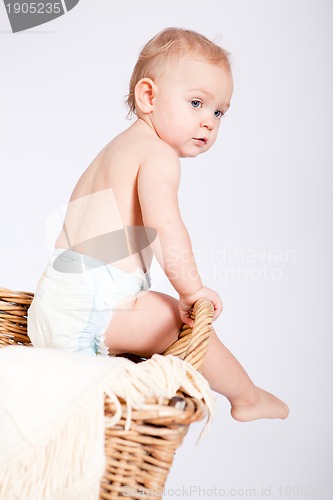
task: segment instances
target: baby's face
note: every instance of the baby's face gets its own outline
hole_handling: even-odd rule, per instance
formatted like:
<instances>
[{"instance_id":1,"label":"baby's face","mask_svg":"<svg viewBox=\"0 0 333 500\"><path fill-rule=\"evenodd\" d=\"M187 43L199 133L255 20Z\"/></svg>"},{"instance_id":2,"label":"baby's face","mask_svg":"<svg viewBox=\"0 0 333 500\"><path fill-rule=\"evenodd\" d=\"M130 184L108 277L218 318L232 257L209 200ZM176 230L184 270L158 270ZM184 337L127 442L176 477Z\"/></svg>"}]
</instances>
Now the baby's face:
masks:
<instances>
[{"instance_id":1,"label":"baby's face","mask_svg":"<svg viewBox=\"0 0 333 500\"><path fill-rule=\"evenodd\" d=\"M189 56L181 59L170 76L160 78L156 80L157 90L153 111L149 114L151 123L159 137L171 146L177 153L179 157L194 157L209 150L215 142L223 115L229 108L233 87L231 73L223 67L211 64L195 56Z\"/></svg>"}]
</instances>

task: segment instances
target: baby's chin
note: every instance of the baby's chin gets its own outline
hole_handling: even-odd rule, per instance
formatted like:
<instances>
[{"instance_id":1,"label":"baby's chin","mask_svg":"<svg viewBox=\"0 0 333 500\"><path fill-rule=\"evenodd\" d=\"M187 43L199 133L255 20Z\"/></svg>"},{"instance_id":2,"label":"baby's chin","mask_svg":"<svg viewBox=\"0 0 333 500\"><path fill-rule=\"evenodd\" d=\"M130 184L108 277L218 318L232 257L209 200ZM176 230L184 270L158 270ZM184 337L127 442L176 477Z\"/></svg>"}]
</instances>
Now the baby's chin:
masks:
<instances>
[{"instance_id":1,"label":"baby's chin","mask_svg":"<svg viewBox=\"0 0 333 500\"><path fill-rule=\"evenodd\" d=\"M207 151L207 148L203 149L198 147L193 147L193 145L191 144L180 145L169 142L168 141L169 146L171 146L174 150L179 158L194 158L203 153Z\"/></svg>"},{"instance_id":2,"label":"baby's chin","mask_svg":"<svg viewBox=\"0 0 333 500\"><path fill-rule=\"evenodd\" d=\"M193 148L185 148L181 149L175 149L176 152L179 158L194 158L203 153L204 151L197 150L193 150Z\"/></svg>"},{"instance_id":3,"label":"baby's chin","mask_svg":"<svg viewBox=\"0 0 333 500\"><path fill-rule=\"evenodd\" d=\"M183 153L185 154L178 154L179 158L193 158L197 157L200 153L187 154Z\"/></svg>"},{"instance_id":4,"label":"baby's chin","mask_svg":"<svg viewBox=\"0 0 333 500\"><path fill-rule=\"evenodd\" d=\"M184 152L180 154L178 154L179 158L194 158L201 154L205 152L206 151L198 151L196 152Z\"/></svg>"},{"instance_id":5,"label":"baby's chin","mask_svg":"<svg viewBox=\"0 0 333 500\"><path fill-rule=\"evenodd\" d=\"M184 148L179 148L179 152L177 152L179 158L194 158L206 152L210 149L211 145L210 144L208 148L206 143L206 145L201 147L195 146L194 148L192 144L190 144L183 147Z\"/></svg>"}]
</instances>

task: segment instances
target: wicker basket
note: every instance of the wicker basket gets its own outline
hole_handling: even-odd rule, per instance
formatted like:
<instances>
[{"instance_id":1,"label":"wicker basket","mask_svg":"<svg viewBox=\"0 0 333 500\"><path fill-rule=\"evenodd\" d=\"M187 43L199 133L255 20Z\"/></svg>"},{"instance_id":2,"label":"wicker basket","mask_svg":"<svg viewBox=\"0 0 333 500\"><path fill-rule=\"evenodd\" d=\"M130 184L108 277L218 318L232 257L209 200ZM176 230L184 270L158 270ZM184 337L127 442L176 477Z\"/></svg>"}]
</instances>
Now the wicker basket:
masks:
<instances>
[{"instance_id":1,"label":"wicker basket","mask_svg":"<svg viewBox=\"0 0 333 500\"><path fill-rule=\"evenodd\" d=\"M116 426L105 430L105 449L107 460L106 469L101 483L100 498L105 500L118 498L141 499L145 497L152 499L162 499L163 489L177 448L181 445L191 423L203 419L206 415L206 406L202 401L189 397L182 393L178 393L173 398L159 403L155 400L147 400L143 410L132 410L131 428L125 432L126 410L126 402L122 402L123 417ZM201 299L193 305L192 314L194 321L193 329L184 324L178 338L163 354L173 354L189 362L200 372L207 349L213 315L213 306L208 300ZM27 312L34 294L20 291L16 292L0 287L0 347L17 344L32 346L27 333ZM112 416L116 410L110 399L105 397L105 416Z\"/></svg>"}]
</instances>

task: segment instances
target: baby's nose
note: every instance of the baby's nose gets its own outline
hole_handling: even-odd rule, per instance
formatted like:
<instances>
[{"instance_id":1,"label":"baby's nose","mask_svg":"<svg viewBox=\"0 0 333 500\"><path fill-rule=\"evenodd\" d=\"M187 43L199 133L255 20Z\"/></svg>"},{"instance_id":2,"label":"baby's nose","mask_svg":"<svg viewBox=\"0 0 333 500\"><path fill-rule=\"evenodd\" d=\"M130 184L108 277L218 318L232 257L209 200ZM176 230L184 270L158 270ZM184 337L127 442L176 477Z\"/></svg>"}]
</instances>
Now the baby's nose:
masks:
<instances>
[{"instance_id":1,"label":"baby's nose","mask_svg":"<svg viewBox=\"0 0 333 500\"><path fill-rule=\"evenodd\" d=\"M203 128L207 128L208 130L212 130L214 127L214 120L212 116L208 115L207 115L202 119L201 124L201 125Z\"/></svg>"}]
</instances>

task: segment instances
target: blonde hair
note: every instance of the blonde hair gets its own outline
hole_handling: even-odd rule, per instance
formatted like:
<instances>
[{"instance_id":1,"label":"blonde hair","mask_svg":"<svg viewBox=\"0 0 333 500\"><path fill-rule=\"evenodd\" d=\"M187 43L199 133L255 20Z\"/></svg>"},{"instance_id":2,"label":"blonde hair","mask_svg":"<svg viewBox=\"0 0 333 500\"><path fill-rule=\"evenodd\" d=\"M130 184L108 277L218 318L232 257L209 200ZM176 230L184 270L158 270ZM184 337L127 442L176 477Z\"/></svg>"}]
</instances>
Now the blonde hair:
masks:
<instances>
[{"instance_id":1,"label":"blonde hair","mask_svg":"<svg viewBox=\"0 0 333 500\"><path fill-rule=\"evenodd\" d=\"M124 100L129 109L127 119L132 113L136 115L134 90L138 81L143 78L150 78L154 81L156 77L167 73L169 68L169 62L188 54L195 54L200 56L205 60L215 65L224 66L227 70L231 71L230 59L230 54L224 49L197 32L180 28L170 27L160 32L147 42L140 54L131 76L129 88L129 93Z\"/></svg>"}]
</instances>

